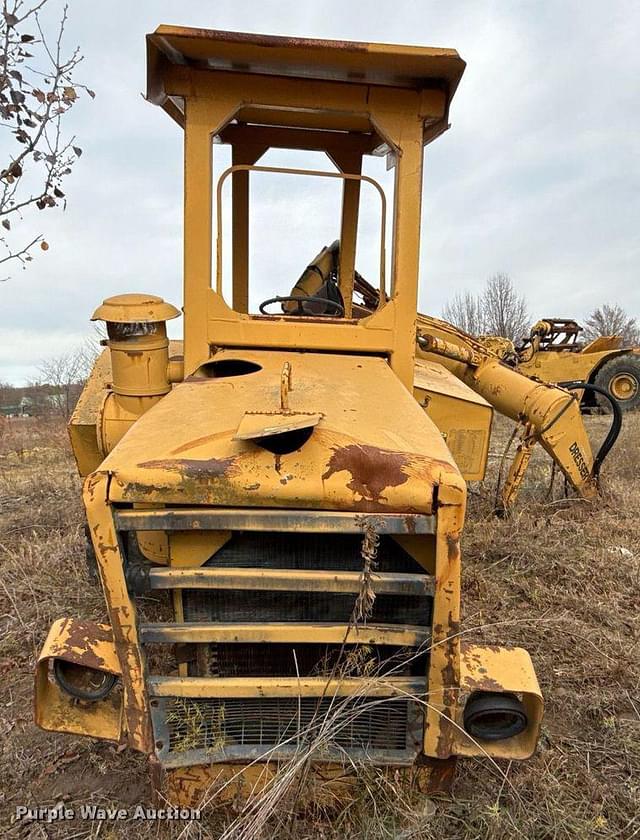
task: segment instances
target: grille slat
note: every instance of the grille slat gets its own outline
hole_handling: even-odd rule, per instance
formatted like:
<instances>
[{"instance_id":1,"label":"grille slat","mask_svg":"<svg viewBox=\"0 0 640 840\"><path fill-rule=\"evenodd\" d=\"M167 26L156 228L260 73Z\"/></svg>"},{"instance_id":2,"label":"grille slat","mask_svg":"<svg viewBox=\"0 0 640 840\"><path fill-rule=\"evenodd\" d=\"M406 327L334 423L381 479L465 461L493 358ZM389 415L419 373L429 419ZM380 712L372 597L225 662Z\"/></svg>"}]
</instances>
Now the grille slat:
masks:
<instances>
[{"instance_id":1,"label":"grille slat","mask_svg":"<svg viewBox=\"0 0 640 840\"><path fill-rule=\"evenodd\" d=\"M171 644L186 643L206 644L211 643L276 643L285 642L304 644L309 639L340 645L346 643L364 645L378 645L385 644L418 647L428 642L429 630L427 626L363 623L359 624L323 622L224 622L214 622L209 621L184 623L168 622L140 623L139 632L142 643L154 642Z\"/></svg>"}]
</instances>

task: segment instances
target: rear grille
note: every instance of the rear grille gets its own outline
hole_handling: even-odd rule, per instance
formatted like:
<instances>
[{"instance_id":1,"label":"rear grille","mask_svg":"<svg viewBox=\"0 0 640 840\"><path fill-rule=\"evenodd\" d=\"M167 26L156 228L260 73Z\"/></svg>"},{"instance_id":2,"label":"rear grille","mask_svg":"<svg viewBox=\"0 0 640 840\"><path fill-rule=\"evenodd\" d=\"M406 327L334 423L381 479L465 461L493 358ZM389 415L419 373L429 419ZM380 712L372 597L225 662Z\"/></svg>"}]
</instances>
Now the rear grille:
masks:
<instances>
[{"instance_id":1,"label":"rear grille","mask_svg":"<svg viewBox=\"0 0 640 840\"><path fill-rule=\"evenodd\" d=\"M361 547L362 537L356 534L329 533L325 534L240 532L235 534L232 539L207 561L206 566L243 568L252 567L299 569L318 569L360 571L362 567ZM377 571L416 572L425 572L392 537L381 535L377 561Z\"/></svg>"},{"instance_id":2,"label":"rear grille","mask_svg":"<svg viewBox=\"0 0 640 840\"><path fill-rule=\"evenodd\" d=\"M185 622L258 622L281 621L302 622L325 621L348 624L352 616L356 596L352 593L231 590L183 590L183 612ZM204 565L222 568L286 568L306 570L357 571L362 568L361 536L348 534L321 535L276 533L238 533ZM336 665L344 674L344 668L337 660L349 658L352 646L307 644L268 645L210 644L193 653L189 671L193 675L200 673L215 676L291 676L329 673ZM379 594L375 599L369 621L403 625L431 625L432 596L416 596ZM401 648L387 646L370 651L366 658L380 674L392 670L397 675L426 673L426 652L415 659ZM376 571L424 573L423 569L391 537L381 536ZM403 655L410 663L402 664Z\"/></svg>"},{"instance_id":3,"label":"rear grille","mask_svg":"<svg viewBox=\"0 0 640 840\"><path fill-rule=\"evenodd\" d=\"M350 661L366 662L368 673L375 673L381 676L392 672L395 676L418 675L427 673L428 652L416 655L414 650L390 645L370 647L363 653L362 648L355 645L341 646L309 643L293 645L287 644L270 644L268 650L264 644L223 644L199 645L199 653L193 648L191 657L185 656L185 660L190 662L189 673L193 676L200 674L223 677L275 676L296 677L329 675L334 672L344 675L357 675L347 666ZM359 650L361 657L356 658Z\"/></svg>"},{"instance_id":4,"label":"rear grille","mask_svg":"<svg viewBox=\"0 0 640 840\"><path fill-rule=\"evenodd\" d=\"M158 754L167 766L183 763L192 754L206 754L208 762L261 756L268 752L269 757L287 756L300 749L309 750L314 758L344 757L344 752L378 761L390 758L402 762L409 752L413 758L420 736L420 727L414 703L403 699L361 697L327 698L298 698L216 699L167 698L157 701L153 712L157 739L162 745Z\"/></svg>"},{"instance_id":5,"label":"rear grille","mask_svg":"<svg viewBox=\"0 0 640 840\"><path fill-rule=\"evenodd\" d=\"M174 650L192 678L212 678L207 690L188 691L184 685L155 693L150 702L157 756L167 768L220 761L247 761L286 758L300 749L311 749L315 761L365 760L379 764L411 764L422 743L423 712L420 703L393 689L380 690L380 677L413 680L412 694L425 692L429 660L428 645L424 644L432 619L432 597L425 570L390 536L381 534L374 574L386 575L367 618L369 643L357 643L350 631L363 563L361 533L246 532L234 532L230 540L204 564L204 568L230 570L234 583L218 588L212 583L204 586L192 577L182 586L182 617ZM161 623L141 628L142 640L163 642ZM352 678L355 694L340 696L345 690L325 688L325 679L338 684ZM280 582L276 588L259 579L259 570L275 570ZM306 574L318 572L316 589L295 586ZM246 586L246 574L233 577L233 570L256 570L256 585ZM298 694L297 679L306 679L314 686ZM291 680L285 693L277 683L278 678ZM223 691L216 679L227 682Z\"/></svg>"},{"instance_id":6,"label":"rear grille","mask_svg":"<svg viewBox=\"0 0 640 840\"><path fill-rule=\"evenodd\" d=\"M259 592L244 590L210 590L184 590L183 599L185 620L194 622L215 621L253 622L258 621L285 621L298 622L333 621L337 623L348 623L354 610L355 596L349 593L313 592ZM422 597L381 594L375 598L369 622L416 625L430 623L431 598L427 596Z\"/></svg>"},{"instance_id":7,"label":"rear grille","mask_svg":"<svg viewBox=\"0 0 640 840\"><path fill-rule=\"evenodd\" d=\"M356 597L352 594L325 592L272 592L237 590L225 591L185 590L183 594L184 621L321 621L350 622ZM205 566L220 568L282 568L303 570L357 571L362 570L361 539L358 535L342 534L321 535L274 533L262 534L242 533L236 535L219 551L206 562ZM431 596L381 595L376 596L370 621L403 624L431 624ZM391 538L383 536L380 540L376 568L380 572L392 571L424 574L424 570Z\"/></svg>"}]
</instances>

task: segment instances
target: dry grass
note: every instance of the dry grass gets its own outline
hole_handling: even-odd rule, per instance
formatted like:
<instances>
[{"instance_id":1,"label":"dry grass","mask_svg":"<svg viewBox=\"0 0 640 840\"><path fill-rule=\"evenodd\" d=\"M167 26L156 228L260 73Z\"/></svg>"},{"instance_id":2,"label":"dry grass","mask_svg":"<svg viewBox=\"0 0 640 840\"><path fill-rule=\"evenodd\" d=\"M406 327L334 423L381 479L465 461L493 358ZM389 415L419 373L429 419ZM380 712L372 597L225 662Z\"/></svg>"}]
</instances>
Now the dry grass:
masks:
<instances>
[{"instance_id":1,"label":"dry grass","mask_svg":"<svg viewBox=\"0 0 640 840\"><path fill-rule=\"evenodd\" d=\"M640 415L626 416L623 434L603 470L604 498L596 506L562 498L561 482L557 479L553 497L544 502L550 472L548 459L541 452L534 459L517 511L511 519L497 520L491 514L496 467L511 426L499 420L492 446L492 468L484 487L472 488L464 546L463 595L464 624L479 641L526 645L533 657L547 703L543 737L535 758L523 764L500 764L501 776L487 760L461 762L452 797L425 800L395 778L363 770L359 794L346 809L329 811L317 804L302 811L278 807L261 833L245 836L374 840L381 838L461 838L640 838L640 580L640 498L637 492L640 469ZM0 707L2 819L6 827L17 803L51 805L57 802L130 805L149 800L147 769L144 759L102 743L41 732L32 723L32 686L35 657L51 622L64 613L104 620L102 594L90 584L84 568L79 486L64 430L54 423L13 421L4 425L0 439ZM180 828L149 823L77 823L61 826L25 825L8 828L9 835L35 837L151 838L177 836ZM218 838L236 816L209 809L190 835ZM603 434L607 418L586 418L595 438Z\"/></svg>"}]
</instances>

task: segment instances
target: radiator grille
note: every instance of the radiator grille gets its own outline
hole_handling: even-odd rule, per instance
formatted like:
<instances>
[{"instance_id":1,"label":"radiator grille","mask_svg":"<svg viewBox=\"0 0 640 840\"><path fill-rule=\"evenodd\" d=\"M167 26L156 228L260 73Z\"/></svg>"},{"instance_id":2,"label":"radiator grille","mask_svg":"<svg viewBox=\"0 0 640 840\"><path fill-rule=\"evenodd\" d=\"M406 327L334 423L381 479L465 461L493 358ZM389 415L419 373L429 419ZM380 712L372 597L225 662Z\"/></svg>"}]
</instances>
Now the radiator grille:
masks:
<instances>
[{"instance_id":1,"label":"radiator grille","mask_svg":"<svg viewBox=\"0 0 640 840\"><path fill-rule=\"evenodd\" d=\"M428 651L416 654L415 650L388 645L369 647L364 652L361 646L351 645L342 646L316 643L294 644L279 643L270 645L242 643L199 645L199 652L192 646L191 656L184 656L189 663L189 673L193 676L201 675L225 677L274 676L292 677L320 676L338 673L343 676L358 676L357 669L348 667L350 662L365 663L368 675L374 673L381 676L391 673L396 676L416 676L426 674L428 662Z\"/></svg>"},{"instance_id":2,"label":"radiator grille","mask_svg":"<svg viewBox=\"0 0 640 840\"><path fill-rule=\"evenodd\" d=\"M340 761L361 759L381 764L411 764L422 745L423 712L419 704L407 697L352 696L348 697L266 697L244 698L154 697L151 710L158 758L168 767L223 761L246 761L287 758L302 746L314 745L323 725L331 733L313 753L314 760ZM314 642L311 634L308 642L257 644L244 642L180 645L181 662L188 662L188 674L197 677L320 677L335 675L340 677L427 676L429 650L382 645L327 644ZM246 589L186 589L182 591L183 621L204 623L325 622L349 626L357 593L257 590ZM236 533L205 565L213 568L280 569L360 572L363 567L361 534ZM376 596L368 622L429 627L432 617L432 595L382 593ZM426 574L424 569L390 537L381 536L375 571Z\"/></svg>"},{"instance_id":3,"label":"radiator grille","mask_svg":"<svg viewBox=\"0 0 640 840\"><path fill-rule=\"evenodd\" d=\"M417 734L411 720L413 703L403 698L339 697L313 698L293 698L219 699L165 698L161 703L162 726L156 728L156 738L161 738L160 758L178 763L186 754L205 753L210 760L260 754L279 747L289 751L312 747L322 758L348 751L382 758L410 751L413 756L417 747ZM156 705L155 718L160 713ZM415 739L415 746L407 742Z\"/></svg>"},{"instance_id":4,"label":"radiator grille","mask_svg":"<svg viewBox=\"0 0 640 840\"><path fill-rule=\"evenodd\" d=\"M235 621L239 622L274 621L308 622L329 621L348 624L352 615L356 596L352 593L260 591L240 590L198 590L184 590L183 598L185 620L197 622L218 622ZM425 625L431 622L431 596L421 596L380 594L376 598L368 621L393 624Z\"/></svg>"},{"instance_id":5,"label":"radiator grille","mask_svg":"<svg viewBox=\"0 0 640 840\"><path fill-rule=\"evenodd\" d=\"M184 590L183 597L185 621L250 621L291 621L296 622L331 621L348 624L354 609L355 594L326 592L277 592L240 590L228 591ZM213 567L260 568L285 568L305 570L358 571L362 569L361 536L346 534L332 534L324 535L271 533L267 534L238 533L224 547L209 559L205 565ZM371 617L371 622L423 625L431 624L431 596L393 595L381 594L376 597ZM414 559L389 537L381 537L376 571L425 573Z\"/></svg>"},{"instance_id":6,"label":"radiator grille","mask_svg":"<svg viewBox=\"0 0 640 840\"><path fill-rule=\"evenodd\" d=\"M362 539L361 535L331 533L327 534L238 532L233 535L232 539L207 561L206 565L216 567L231 567L244 568L251 567L305 569L317 569L359 571L362 567L361 547ZM378 570L417 573L424 572L417 562L389 536L382 534L378 551Z\"/></svg>"},{"instance_id":7,"label":"radiator grille","mask_svg":"<svg viewBox=\"0 0 640 840\"><path fill-rule=\"evenodd\" d=\"M183 590L183 612L185 622L260 622L281 621L304 622L327 621L348 625L353 612L356 596L352 593L231 590L198 590ZM284 568L311 570L358 571L362 569L361 536L349 534L246 533L238 533L204 565L213 567ZM200 645L190 656L189 673L193 675L228 676L272 676L319 675L329 672L341 657L340 669L349 656L351 646L310 644L275 644L271 645L231 644ZM432 616L432 596L380 594L375 599L369 621L391 624L430 625ZM400 648L386 646L371 651L368 657L378 674L393 669L396 675L426 673L428 652L415 657ZM377 571L425 573L416 561L391 538L382 535L378 552Z\"/></svg>"}]
</instances>

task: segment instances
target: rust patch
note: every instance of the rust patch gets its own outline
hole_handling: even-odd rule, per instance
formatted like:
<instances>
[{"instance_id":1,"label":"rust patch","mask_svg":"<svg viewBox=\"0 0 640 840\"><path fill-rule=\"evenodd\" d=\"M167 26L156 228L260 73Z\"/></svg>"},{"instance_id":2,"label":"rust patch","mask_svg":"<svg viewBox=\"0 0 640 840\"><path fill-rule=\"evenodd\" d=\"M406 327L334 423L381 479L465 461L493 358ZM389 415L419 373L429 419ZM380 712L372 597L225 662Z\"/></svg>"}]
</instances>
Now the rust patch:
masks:
<instances>
[{"instance_id":1,"label":"rust patch","mask_svg":"<svg viewBox=\"0 0 640 840\"><path fill-rule=\"evenodd\" d=\"M452 639L443 643L444 653L446 664L442 670L442 678L443 686L447 687L457 686L458 684L456 664L455 645Z\"/></svg>"},{"instance_id":2,"label":"rust patch","mask_svg":"<svg viewBox=\"0 0 640 840\"><path fill-rule=\"evenodd\" d=\"M476 666L480 666L483 660L480 654L475 647L465 640L461 640L461 654L470 669Z\"/></svg>"},{"instance_id":3,"label":"rust patch","mask_svg":"<svg viewBox=\"0 0 640 840\"><path fill-rule=\"evenodd\" d=\"M165 801L164 792L165 773L162 766L158 760L155 754L149 755L149 762L151 786L151 791L152 803L155 808L163 807Z\"/></svg>"},{"instance_id":4,"label":"rust patch","mask_svg":"<svg viewBox=\"0 0 640 840\"><path fill-rule=\"evenodd\" d=\"M241 32L230 32L198 28L190 28L187 37L236 43L247 43L267 48L300 47L304 49L319 49L326 50L329 43L333 49L337 47L352 52L369 52L369 45L364 42L340 40L325 41L320 39L274 35L264 35ZM179 40L186 36L181 33L171 36Z\"/></svg>"},{"instance_id":5,"label":"rust patch","mask_svg":"<svg viewBox=\"0 0 640 840\"><path fill-rule=\"evenodd\" d=\"M353 512L368 513L378 513L382 512L387 513L395 510L395 509L384 503L384 497L380 500L371 500L365 499L355 500L351 502L348 509ZM411 507L411 511L417 514L421 512ZM404 512L402 509L396 512Z\"/></svg>"},{"instance_id":6,"label":"rust patch","mask_svg":"<svg viewBox=\"0 0 640 840\"><path fill-rule=\"evenodd\" d=\"M416 528L415 517L410 515L405 515L404 519L408 534L415 534Z\"/></svg>"},{"instance_id":7,"label":"rust patch","mask_svg":"<svg viewBox=\"0 0 640 840\"><path fill-rule=\"evenodd\" d=\"M453 756L443 759L438 759L427 756L419 755L413 769L414 778L421 793L428 794L450 794L455 776L457 758Z\"/></svg>"},{"instance_id":8,"label":"rust patch","mask_svg":"<svg viewBox=\"0 0 640 840\"><path fill-rule=\"evenodd\" d=\"M455 756L440 761L438 766L432 768L431 774L430 791L434 793L450 794L455 777L457 760Z\"/></svg>"},{"instance_id":9,"label":"rust patch","mask_svg":"<svg viewBox=\"0 0 640 840\"><path fill-rule=\"evenodd\" d=\"M137 482L131 482L123 486L125 498L137 500L139 496L151 495L160 491L166 491L172 489L168 486L160 485L143 485Z\"/></svg>"},{"instance_id":10,"label":"rust patch","mask_svg":"<svg viewBox=\"0 0 640 840\"><path fill-rule=\"evenodd\" d=\"M452 723L451 708L447 706L441 710L440 725L440 732L437 740L436 749L436 753L439 758L444 759L450 757L452 752L455 732ZM452 692L444 692L445 703L447 697Z\"/></svg>"},{"instance_id":11,"label":"rust patch","mask_svg":"<svg viewBox=\"0 0 640 840\"><path fill-rule=\"evenodd\" d=\"M448 560L451 562L458 559L459 553L459 538L451 534L447 534L446 538L447 544Z\"/></svg>"},{"instance_id":12,"label":"rust patch","mask_svg":"<svg viewBox=\"0 0 640 840\"><path fill-rule=\"evenodd\" d=\"M154 460L141 463L137 467L144 469L162 469L174 472L179 472L185 477L223 478L232 473L235 461L235 456L225 458L213 458L201 460L195 459L166 459Z\"/></svg>"},{"instance_id":13,"label":"rust patch","mask_svg":"<svg viewBox=\"0 0 640 840\"><path fill-rule=\"evenodd\" d=\"M351 474L351 479L346 486L365 500L377 502L386 499L381 493L388 487L395 487L406 483L410 476L402 470L409 464L410 456L405 453L386 450L363 444L354 444L339 448L335 448L327 466L327 470L322 476L322 481L326 480L336 473L346 471Z\"/></svg>"},{"instance_id":14,"label":"rust patch","mask_svg":"<svg viewBox=\"0 0 640 840\"><path fill-rule=\"evenodd\" d=\"M445 638L442 642L443 653L445 664L441 671L441 677L443 689L442 696L443 707L441 711L443 716L440 722L440 733L437 741L436 750L438 757L445 758L451 755L455 734L454 729L449 721L454 719L454 712L457 702L457 690L460 684L458 659L460 623L452 618L449 612L449 621Z\"/></svg>"},{"instance_id":15,"label":"rust patch","mask_svg":"<svg viewBox=\"0 0 640 840\"><path fill-rule=\"evenodd\" d=\"M492 691L500 693L504 692L504 686L495 679L487 677L482 677L478 679L468 676L464 679L464 688L470 691Z\"/></svg>"},{"instance_id":16,"label":"rust patch","mask_svg":"<svg viewBox=\"0 0 640 840\"><path fill-rule=\"evenodd\" d=\"M95 642L106 642L113 643L112 634L108 631L96 624L66 619L63 628L67 635L64 643L60 649L60 658L96 670L111 670L103 658L98 655L92 647Z\"/></svg>"},{"instance_id":17,"label":"rust patch","mask_svg":"<svg viewBox=\"0 0 640 840\"><path fill-rule=\"evenodd\" d=\"M151 728L151 723L147 713L131 702L125 702L125 715L127 723L127 730L130 737L139 738L145 746L146 751L151 752L152 747ZM131 746L135 748L135 744L130 741Z\"/></svg>"},{"instance_id":18,"label":"rust patch","mask_svg":"<svg viewBox=\"0 0 640 840\"><path fill-rule=\"evenodd\" d=\"M452 618L450 611L449 616L449 627L448 634L452 637L459 641L460 634L461 628L460 621Z\"/></svg>"}]
</instances>

